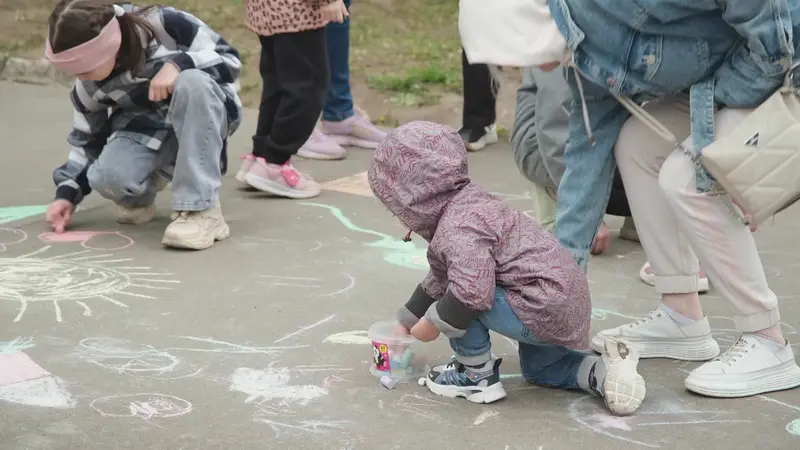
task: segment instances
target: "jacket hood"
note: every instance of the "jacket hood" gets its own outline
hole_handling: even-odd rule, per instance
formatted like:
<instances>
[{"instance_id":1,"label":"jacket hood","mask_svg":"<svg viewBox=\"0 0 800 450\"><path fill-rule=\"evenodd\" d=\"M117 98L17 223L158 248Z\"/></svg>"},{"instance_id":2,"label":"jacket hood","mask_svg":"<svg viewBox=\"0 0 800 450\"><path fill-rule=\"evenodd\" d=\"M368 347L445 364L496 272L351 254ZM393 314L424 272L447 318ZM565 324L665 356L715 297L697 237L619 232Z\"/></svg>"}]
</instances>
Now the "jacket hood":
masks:
<instances>
[{"instance_id":1,"label":"jacket hood","mask_svg":"<svg viewBox=\"0 0 800 450\"><path fill-rule=\"evenodd\" d=\"M376 197L408 228L428 241L432 239L441 217L452 198L470 182L468 175L467 153L462 138L450 127L429 122L416 121L404 125L391 132L376 149L368 175L369 184Z\"/></svg>"}]
</instances>

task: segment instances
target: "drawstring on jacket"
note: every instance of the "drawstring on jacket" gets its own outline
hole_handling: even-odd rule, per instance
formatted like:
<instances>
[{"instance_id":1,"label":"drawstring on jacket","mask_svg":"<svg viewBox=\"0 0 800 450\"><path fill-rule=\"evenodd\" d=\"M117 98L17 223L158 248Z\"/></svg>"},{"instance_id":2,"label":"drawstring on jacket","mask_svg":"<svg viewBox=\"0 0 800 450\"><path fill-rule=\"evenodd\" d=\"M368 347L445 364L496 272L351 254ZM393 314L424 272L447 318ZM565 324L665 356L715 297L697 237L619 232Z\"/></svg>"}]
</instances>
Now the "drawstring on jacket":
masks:
<instances>
[{"instance_id":1,"label":"drawstring on jacket","mask_svg":"<svg viewBox=\"0 0 800 450\"><path fill-rule=\"evenodd\" d=\"M410 229L405 235L403 239L403 242L411 242L412 240L411 238L412 232Z\"/></svg>"}]
</instances>

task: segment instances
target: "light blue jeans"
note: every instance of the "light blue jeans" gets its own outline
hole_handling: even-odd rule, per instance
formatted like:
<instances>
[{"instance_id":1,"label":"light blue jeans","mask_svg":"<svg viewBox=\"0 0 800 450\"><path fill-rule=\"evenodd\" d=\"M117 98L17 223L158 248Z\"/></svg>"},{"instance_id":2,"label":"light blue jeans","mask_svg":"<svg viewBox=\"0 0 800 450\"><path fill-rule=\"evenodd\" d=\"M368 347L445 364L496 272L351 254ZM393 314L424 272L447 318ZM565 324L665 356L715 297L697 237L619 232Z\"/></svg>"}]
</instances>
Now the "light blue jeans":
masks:
<instances>
[{"instance_id":1,"label":"light blue jeans","mask_svg":"<svg viewBox=\"0 0 800 450\"><path fill-rule=\"evenodd\" d=\"M490 310L481 314L466 331L462 337L450 340L450 344L456 355L457 360L463 364L476 365L488 361L491 357L490 330L517 341L519 345L519 356L522 375L526 381L534 384L565 389L580 389L577 380L578 370L587 354L545 342L539 339L521 322L507 302L504 289L498 286L495 291L493 306Z\"/></svg>"}]
</instances>

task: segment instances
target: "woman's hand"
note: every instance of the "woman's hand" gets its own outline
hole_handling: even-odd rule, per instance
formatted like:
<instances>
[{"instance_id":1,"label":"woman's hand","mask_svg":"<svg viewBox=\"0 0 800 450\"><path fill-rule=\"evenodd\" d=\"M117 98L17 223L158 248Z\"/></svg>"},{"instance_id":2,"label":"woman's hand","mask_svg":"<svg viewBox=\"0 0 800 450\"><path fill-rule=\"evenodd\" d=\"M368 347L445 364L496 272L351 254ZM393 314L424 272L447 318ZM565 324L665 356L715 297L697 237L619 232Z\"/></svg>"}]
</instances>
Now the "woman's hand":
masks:
<instances>
[{"instance_id":1,"label":"woman's hand","mask_svg":"<svg viewBox=\"0 0 800 450\"><path fill-rule=\"evenodd\" d=\"M322 18L327 22L335 22L340 23L344 22L345 18L349 17L349 12L344 4L343 0L337 0L333 2L326 5L321 8Z\"/></svg>"},{"instance_id":2,"label":"woman's hand","mask_svg":"<svg viewBox=\"0 0 800 450\"><path fill-rule=\"evenodd\" d=\"M159 71L153 78L150 83L149 100L155 102L166 100L172 93L177 79L180 73L180 70L174 63L166 62Z\"/></svg>"},{"instance_id":3,"label":"woman's hand","mask_svg":"<svg viewBox=\"0 0 800 450\"><path fill-rule=\"evenodd\" d=\"M425 318L421 318L417 323L411 330L411 335L417 339L423 342L429 342L435 340L439 336L440 332L436 326Z\"/></svg>"},{"instance_id":4,"label":"woman's hand","mask_svg":"<svg viewBox=\"0 0 800 450\"><path fill-rule=\"evenodd\" d=\"M74 211L74 205L67 200L57 199L47 209L45 218L48 223L50 223L53 229L57 233L63 233L70 224L72 215Z\"/></svg>"}]
</instances>

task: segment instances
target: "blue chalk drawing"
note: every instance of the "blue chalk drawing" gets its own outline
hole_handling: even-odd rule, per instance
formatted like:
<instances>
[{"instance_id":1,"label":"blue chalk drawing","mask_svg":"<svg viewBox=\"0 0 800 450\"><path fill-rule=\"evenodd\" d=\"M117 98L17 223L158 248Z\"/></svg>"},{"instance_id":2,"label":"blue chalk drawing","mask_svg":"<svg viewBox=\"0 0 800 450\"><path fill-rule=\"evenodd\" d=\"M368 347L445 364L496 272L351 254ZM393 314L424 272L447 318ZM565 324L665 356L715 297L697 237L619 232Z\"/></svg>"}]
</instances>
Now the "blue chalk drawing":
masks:
<instances>
[{"instance_id":1,"label":"blue chalk drawing","mask_svg":"<svg viewBox=\"0 0 800 450\"><path fill-rule=\"evenodd\" d=\"M33 337L27 337L25 338L19 337L8 341L0 341L0 354L12 353L23 350L29 348L34 347L33 341Z\"/></svg>"},{"instance_id":2,"label":"blue chalk drawing","mask_svg":"<svg viewBox=\"0 0 800 450\"><path fill-rule=\"evenodd\" d=\"M353 223L339 208L325 204L305 202L301 202L302 205L311 206L327 209L344 227L351 231L376 236L379 240L364 245L370 247L384 249L384 261L397 266L413 269L424 270L428 270L427 257L427 248L419 248L412 242L405 242L401 239L392 237L374 230L362 228Z\"/></svg>"},{"instance_id":3,"label":"blue chalk drawing","mask_svg":"<svg viewBox=\"0 0 800 450\"><path fill-rule=\"evenodd\" d=\"M800 437L800 419L796 419L792 421L786 426L786 431L792 435Z\"/></svg>"},{"instance_id":4,"label":"blue chalk drawing","mask_svg":"<svg viewBox=\"0 0 800 450\"><path fill-rule=\"evenodd\" d=\"M44 215L49 205L34 205L30 206L22 206L0 207L0 225L21 220L33 216Z\"/></svg>"}]
</instances>

